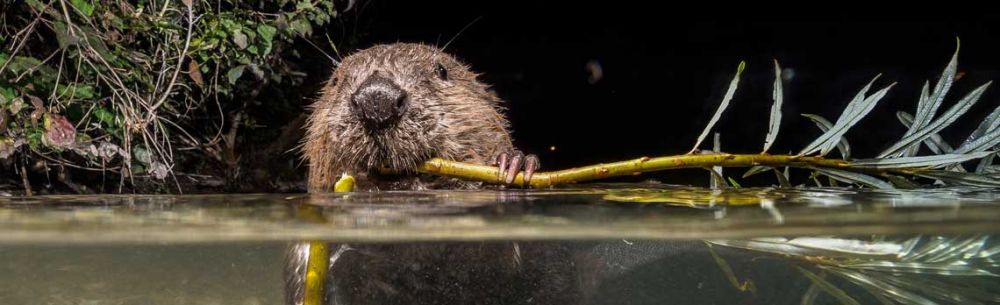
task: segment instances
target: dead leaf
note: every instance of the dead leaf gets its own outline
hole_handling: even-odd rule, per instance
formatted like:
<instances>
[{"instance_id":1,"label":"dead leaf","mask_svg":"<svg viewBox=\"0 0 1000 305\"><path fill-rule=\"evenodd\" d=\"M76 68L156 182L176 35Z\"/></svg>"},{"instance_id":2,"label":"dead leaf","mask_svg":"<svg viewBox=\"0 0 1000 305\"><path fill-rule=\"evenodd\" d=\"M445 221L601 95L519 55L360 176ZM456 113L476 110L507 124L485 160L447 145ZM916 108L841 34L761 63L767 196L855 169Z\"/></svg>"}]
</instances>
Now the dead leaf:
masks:
<instances>
[{"instance_id":1,"label":"dead leaf","mask_svg":"<svg viewBox=\"0 0 1000 305\"><path fill-rule=\"evenodd\" d=\"M7 128L8 123L7 125L8 116L7 111L3 111L3 109L0 109L0 133L3 133Z\"/></svg>"},{"instance_id":2,"label":"dead leaf","mask_svg":"<svg viewBox=\"0 0 1000 305\"><path fill-rule=\"evenodd\" d=\"M24 144L22 140L16 140L9 138L4 137L0 139L0 159L5 159L12 155L20 145Z\"/></svg>"},{"instance_id":3,"label":"dead leaf","mask_svg":"<svg viewBox=\"0 0 1000 305\"><path fill-rule=\"evenodd\" d=\"M68 121L65 117L55 114L48 114L44 122L45 132L42 142L49 146L57 148L70 148L76 146L76 131L74 125Z\"/></svg>"},{"instance_id":4,"label":"dead leaf","mask_svg":"<svg viewBox=\"0 0 1000 305\"><path fill-rule=\"evenodd\" d=\"M166 178L169 173L169 169L163 163L157 162L153 162L150 167L149 171L150 175L157 179L162 180Z\"/></svg>"},{"instance_id":5,"label":"dead leaf","mask_svg":"<svg viewBox=\"0 0 1000 305\"><path fill-rule=\"evenodd\" d=\"M97 155L106 161L108 161L114 158L116 154L120 154L125 155L124 150L118 146L112 143L104 141L106 142L101 142L99 147L97 150Z\"/></svg>"},{"instance_id":6,"label":"dead leaf","mask_svg":"<svg viewBox=\"0 0 1000 305\"><path fill-rule=\"evenodd\" d=\"M15 115L23 108L24 104L22 97L18 97L13 99L9 107L10 113Z\"/></svg>"},{"instance_id":7,"label":"dead leaf","mask_svg":"<svg viewBox=\"0 0 1000 305\"><path fill-rule=\"evenodd\" d=\"M195 83L198 87L203 87L204 85L203 79L203 75L201 74L199 64L195 60L191 59L188 66L188 75Z\"/></svg>"},{"instance_id":8,"label":"dead leaf","mask_svg":"<svg viewBox=\"0 0 1000 305\"><path fill-rule=\"evenodd\" d=\"M72 150L79 155L88 159L92 160L96 157L98 152L97 147L93 144L88 144L84 145L82 144L72 149Z\"/></svg>"},{"instance_id":9,"label":"dead leaf","mask_svg":"<svg viewBox=\"0 0 1000 305\"><path fill-rule=\"evenodd\" d=\"M32 126L37 126L38 119L42 118L47 112L47 110L44 105L41 99L37 97L30 95L26 95L31 102L34 109L30 116Z\"/></svg>"},{"instance_id":10,"label":"dead leaf","mask_svg":"<svg viewBox=\"0 0 1000 305\"><path fill-rule=\"evenodd\" d=\"M238 30L235 30L232 36L233 41L237 46L240 50L247 48L248 44L248 38L241 30L237 29Z\"/></svg>"}]
</instances>

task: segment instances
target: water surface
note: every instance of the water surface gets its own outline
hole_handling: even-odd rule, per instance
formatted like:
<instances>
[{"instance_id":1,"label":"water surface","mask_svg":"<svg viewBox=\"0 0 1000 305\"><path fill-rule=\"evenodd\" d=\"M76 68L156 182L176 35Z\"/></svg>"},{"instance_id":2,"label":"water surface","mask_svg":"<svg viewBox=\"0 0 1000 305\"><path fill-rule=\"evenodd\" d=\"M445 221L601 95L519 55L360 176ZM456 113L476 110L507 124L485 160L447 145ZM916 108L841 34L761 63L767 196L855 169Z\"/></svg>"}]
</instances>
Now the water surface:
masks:
<instances>
[{"instance_id":1,"label":"water surface","mask_svg":"<svg viewBox=\"0 0 1000 305\"><path fill-rule=\"evenodd\" d=\"M885 302L903 304L1000 304L1000 244L994 240L1000 228L1000 191L969 188L942 188L914 191L883 191L825 188L749 188L724 190L644 184L598 184L581 187L544 190L395 192L312 195L267 194L154 196L130 195L20 197L0 197L0 304L284 304L285 251L293 245L321 241L342 255L332 260L329 302L348 304L567 304L724 304L849 304L844 295L862 304Z\"/></svg>"}]
</instances>

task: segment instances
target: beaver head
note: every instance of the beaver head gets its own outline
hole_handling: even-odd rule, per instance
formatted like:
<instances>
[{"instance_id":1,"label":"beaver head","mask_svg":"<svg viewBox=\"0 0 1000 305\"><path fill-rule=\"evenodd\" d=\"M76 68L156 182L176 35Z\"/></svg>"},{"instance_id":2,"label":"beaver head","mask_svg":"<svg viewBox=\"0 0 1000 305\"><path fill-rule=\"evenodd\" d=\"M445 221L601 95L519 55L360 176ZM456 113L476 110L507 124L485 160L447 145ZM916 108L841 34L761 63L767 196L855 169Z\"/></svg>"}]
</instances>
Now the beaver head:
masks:
<instances>
[{"instance_id":1,"label":"beaver head","mask_svg":"<svg viewBox=\"0 0 1000 305\"><path fill-rule=\"evenodd\" d=\"M304 155L310 166L309 186L311 191L318 187L326 188L342 173L372 173L380 171L410 172L422 162L434 157L485 164L496 153L512 148L507 121L501 114L499 108L500 99L491 92L466 65L435 47L419 44L397 43L377 46L359 51L343 59L313 105L307 126L304 148Z\"/></svg>"}]
</instances>

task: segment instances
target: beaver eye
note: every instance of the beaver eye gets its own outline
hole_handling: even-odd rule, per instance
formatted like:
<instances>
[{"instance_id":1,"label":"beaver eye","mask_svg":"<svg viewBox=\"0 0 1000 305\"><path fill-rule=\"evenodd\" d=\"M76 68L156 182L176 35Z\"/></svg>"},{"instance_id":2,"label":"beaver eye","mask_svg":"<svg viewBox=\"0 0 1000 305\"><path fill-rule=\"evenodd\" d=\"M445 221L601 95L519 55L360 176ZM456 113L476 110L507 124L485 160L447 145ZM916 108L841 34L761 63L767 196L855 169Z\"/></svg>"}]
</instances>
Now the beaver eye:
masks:
<instances>
[{"instance_id":1,"label":"beaver eye","mask_svg":"<svg viewBox=\"0 0 1000 305\"><path fill-rule=\"evenodd\" d=\"M438 77L439 78L443 80L448 80L447 70L446 69L442 64L438 63L435 68L435 72Z\"/></svg>"}]
</instances>

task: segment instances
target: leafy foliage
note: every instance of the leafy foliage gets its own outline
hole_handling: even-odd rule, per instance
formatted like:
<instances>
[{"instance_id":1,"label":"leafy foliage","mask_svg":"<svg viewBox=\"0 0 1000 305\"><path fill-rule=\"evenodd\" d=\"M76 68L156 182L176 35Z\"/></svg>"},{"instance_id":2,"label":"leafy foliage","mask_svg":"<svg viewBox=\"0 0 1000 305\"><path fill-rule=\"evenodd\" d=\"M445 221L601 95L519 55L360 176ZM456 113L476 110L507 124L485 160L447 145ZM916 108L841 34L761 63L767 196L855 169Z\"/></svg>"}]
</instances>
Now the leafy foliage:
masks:
<instances>
[{"instance_id":1,"label":"leafy foliage","mask_svg":"<svg viewBox=\"0 0 1000 305\"><path fill-rule=\"evenodd\" d=\"M231 163L234 138L225 136L224 132L255 125L256 118L245 111L246 104L254 102L265 88L284 93L272 107L280 107L282 100L299 101L301 93L294 88L301 86L306 75L292 60L302 55L293 45L297 41L314 39L316 29L328 25L339 15L333 1L282 0L152 1L28 0L5 4L0 39L4 47L0 52L0 155L8 163L15 150L28 159L100 171L120 173L122 177L149 177L164 179L172 172L183 152ZM74 141L45 141L44 135L54 133L56 125L59 133L73 135ZM66 124L41 124L40 119L61 118Z\"/></svg>"},{"instance_id":2,"label":"leafy foliage","mask_svg":"<svg viewBox=\"0 0 1000 305\"><path fill-rule=\"evenodd\" d=\"M856 300L842 288L832 284L820 275L831 274L864 289L884 304L990 304L1000 301L1000 291L994 287L1000 271L996 262L1000 254L1000 248L992 236L984 235L958 236L917 235L907 238L878 236L866 239L834 237L762 238L743 240L712 240L712 244L778 254L798 258L810 263L823 272L819 275L798 266L800 273L811 282L815 289L809 289L803 297L803 304L814 304L820 291L845 304L857 304Z\"/></svg>"},{"instance_id":3,"label":"leafy foliage","mask_svg":"<svg viewBox=\"0 0 1000 305\"><path fill-rule=\"evenodd\" d=\"M940 131L954 123L977 102L992 82L987 82L968 93L942 114L936 115L954 81L958 65L958 46L955 52L932 91L929 90L929 82L924 85L917 104L916 117L904 112L898 112L897 116L908 129L901 139L887 148L875 158L850 160L850 146L845 137L846 132L866 116L895 84L891 84L871 94L867 93L880 76L875 77L854 96L836 122L832 123L821 116L810 114L802 114L814 122L824 132L795 156L799 157L817 154L822 158L835 148L839 150L842 158L850 162L832 167L819 164L788 164L811 170L814 176L820 174L840 182L876 188L889 189L897 187L909 188L920 185L913 178L918 177L931 178L942 184L988 187L1000 187L1000 179L991 163L1000 142L1000 106L991 112L959 147L953 148L939 135ZM783 95L779 69L776 62L775 70L776 78L773 89L774 103L772 107L768 134L762 154L766 154L780 126L780 111ZM726 98L705 130L709 130L727 105L739 76L737 72ZM754 164L742 177L762 172L768 167ZM979 164L972 173L965 169L962 163L979 159ZM934 154L918 156L921 143L925 144ZM789 184L786 177L780 184Z\"/></svg>"}]
</instances>

